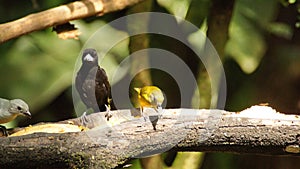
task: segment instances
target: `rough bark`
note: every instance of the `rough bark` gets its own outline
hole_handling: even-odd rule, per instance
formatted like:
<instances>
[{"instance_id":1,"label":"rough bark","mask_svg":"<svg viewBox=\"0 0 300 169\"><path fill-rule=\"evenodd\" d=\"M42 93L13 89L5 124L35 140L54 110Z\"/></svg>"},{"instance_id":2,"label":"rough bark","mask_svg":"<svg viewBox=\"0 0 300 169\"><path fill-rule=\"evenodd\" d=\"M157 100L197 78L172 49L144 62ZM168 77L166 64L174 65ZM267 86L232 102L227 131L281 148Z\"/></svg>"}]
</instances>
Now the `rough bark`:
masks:
<instances>
[{"instance_id":1,"label":"rough bark","mask_svg":"<svg viewBox=\"0 0 300 169\"><path fill-rule=\"evenodd\" d=\"M298 116L294 115L286 115L269 111L273 109L263 107L258 109L251 109L238 113L228 112L220 110L173 109L166 109L157 124L156 131L153 130L149 119L145 123L144 118L132 118L130 110L121 110L113 111L114 116L109 123L114 123L119 120L118 124L111 126L103 121L104 117L103 113L93 114L86 117L89 123L90 131L58 134L44 133L38 133L16 137L0 138L0 168L114 168L133 158L151 154L160 153L171 149L179 151L199 151L210 152L214 151L223 152L246 153L252 153L268 155L298 155L300 151L299 145L300 139L300 121ZM75 123L79 123L80 118L68 120Z\"/></svg>"}]
</instances>

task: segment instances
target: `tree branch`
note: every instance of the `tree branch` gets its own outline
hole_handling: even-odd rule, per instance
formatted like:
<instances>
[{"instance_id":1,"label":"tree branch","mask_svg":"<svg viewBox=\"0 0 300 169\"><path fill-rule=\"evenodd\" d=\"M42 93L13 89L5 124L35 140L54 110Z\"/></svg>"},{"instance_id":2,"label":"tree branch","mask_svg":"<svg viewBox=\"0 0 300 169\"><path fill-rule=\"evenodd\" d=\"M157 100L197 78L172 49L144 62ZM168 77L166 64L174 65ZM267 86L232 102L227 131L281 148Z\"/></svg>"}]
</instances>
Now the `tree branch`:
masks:
<instances>
[{"instance_id":1,"label":"tree branch","mask_svg":"<svg viewBox=\"0 0 300 169\"><path fill-rule=\"evenodd\" d=\"M59 6L48 10L26 16L17 20L8 23L0 24L0 43L2 43L9 40L31 32L44 29L50 27L66 23L72 20L80 19L96 15L104 15L104 14L123 9L130 6L135 4L143 0L83 0L81 1L77 1L64 5Z\"/></svg>"},{"instance_id":2,"label":"tree branch","mask_svg":"<svg viewBox=\"0 0 300 169\"><path fill-rule=\"evenodd\" d=\"M204 151L209 152L213 151L243 153L251 153L275 155L298 155L300 152L299 144L300 140L300 118L296 115L286 115L279 113L268 107L262 106L256 106L238 113L228 112L220 110L173 109L166 109L158 122L155 132L149 120L145 122L143 118L135 119L131 115L134 111L126 110L122 110L112 111L113 117L107 124L102 113L93 114L86 117L89 125L92 129L85 132L65 133L61 134L39 133L15 137L0 138L0 168L35 168L43 166L45 168L113 168L124 163L132 158L166 151L172 148L178 151ZM75 123L80 123L80 118L69 120ZM119 123L111 127L111 123Z\"/></svg>"}]
</instances>

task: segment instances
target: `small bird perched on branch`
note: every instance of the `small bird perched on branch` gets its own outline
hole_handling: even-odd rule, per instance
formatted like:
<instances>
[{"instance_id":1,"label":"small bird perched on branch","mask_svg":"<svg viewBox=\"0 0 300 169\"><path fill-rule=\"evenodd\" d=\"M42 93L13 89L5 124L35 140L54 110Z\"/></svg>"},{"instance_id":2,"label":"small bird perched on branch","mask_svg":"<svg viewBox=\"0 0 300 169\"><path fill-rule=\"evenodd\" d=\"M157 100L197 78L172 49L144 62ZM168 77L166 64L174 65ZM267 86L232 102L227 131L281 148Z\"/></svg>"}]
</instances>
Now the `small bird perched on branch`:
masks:
<instances>
[{"instance_id":1,"label":"small bird perched on branch","mask_svg":"<svg viewBox=\"0 0 300 169\"><path fill-rule=\"evenodd\" d=\"M26 116L30 118L31 118L31 113L29 112L29 108L28 106L23 100L19 99L8 100L6 99L0 98L0 124L6 123L11 121L13 120L18 116ZM4 126L0 126L0 127L2 130L4 135L8 135L5 127Z\"/></svg>"},{"instance_id":2,"label":"small bird perched on branch","mask_svg":"<svg viewBox=\"0 0 300 169\"><path fill-rule=\"evenodd\" d=\"M148 107L156 109L154 110L159 113L158 109L161 108L162 104L164 100L164 96L162 92L158 87L154 86L144 86L146 87L138 88L134 88L135 90L138 94L138 101L139 103L142 116L144 116L143 111L144 111L144 107ZM156 124L158 120L158 116L155 116L151 117L150 115L150 120L153 126L153 129L156 130Z\"/></svg>"},{"instance_id":3,"label":"small bird perched on branch","mask_svg":"<svg viewBox=\"0 0 300 169\"><path fill-rule=\"evenodd\" d=\"M90 48L84 50L82 57L82 65L77 74L75 82L75 85L81 99L88 109L92 108L94 112L105 111L109 112L108 108L116 108L110 103L111 99L111 87L108 80L105 70L98 65L98 56L96 50ZM108 119L110 118L108 114Z\"/></svg>"}]
</instances>

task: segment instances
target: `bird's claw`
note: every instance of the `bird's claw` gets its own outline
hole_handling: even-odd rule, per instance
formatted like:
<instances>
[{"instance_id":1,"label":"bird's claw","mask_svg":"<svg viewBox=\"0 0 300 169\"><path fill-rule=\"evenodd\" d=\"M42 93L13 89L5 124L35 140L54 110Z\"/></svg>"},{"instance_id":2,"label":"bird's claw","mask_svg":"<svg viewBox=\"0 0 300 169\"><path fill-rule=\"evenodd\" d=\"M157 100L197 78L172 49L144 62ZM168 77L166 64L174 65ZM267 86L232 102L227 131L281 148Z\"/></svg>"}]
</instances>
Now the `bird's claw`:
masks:
<instances>
[{"instance_id":1,"label":"bird's claw","mask_svg":"<svg viewBox=\"0 0 300 169\"><path fill-rule=\"evenodd\" d=\"M112 113L110 111L110 106L109 106L105 104L106 110L105 117L107 120L108 122L109 120L112 116Z\"/></svg>"},{"instance_id":2,"label":"bird's claw","mask_svg":"<svg viewBox=\"0 0 300 169\"><path fill-rule=\"evenodd\" d=\"M147 116L144 116L143 114L143 116L145 123L147 120Z\"/></svg>"},{"instance_id":3,"label":"bird's claw","mask_svg":"<svg viewBox=\"0 0 300 169\"><path fill-rule=\"evenodd\" d=\"M7 130L5 126L0 125L0 130L2 131L3 135L4 136L8 136L8 134Z\"/></svg>"},{"instance_id":4,"label":"bird's claw","mask_svg":"<svg viewBox=\"0 0 300 169\"><path fill-rule=\"evenodd\" d=\"M86 114L86 110L80 118L81 125L86 127L89 121Z\"/></svg>"},{"instance_id":5,"label":"bird's claw","mask_svg":"<svg viewBox=\"0 0 300 169\"><path fill-rule=\"evenodd\" d=\"M108 120L112 117L112 113L108 112L106 112L105 116L107 121L110 121Z\"/></svg>"}]
</instances>

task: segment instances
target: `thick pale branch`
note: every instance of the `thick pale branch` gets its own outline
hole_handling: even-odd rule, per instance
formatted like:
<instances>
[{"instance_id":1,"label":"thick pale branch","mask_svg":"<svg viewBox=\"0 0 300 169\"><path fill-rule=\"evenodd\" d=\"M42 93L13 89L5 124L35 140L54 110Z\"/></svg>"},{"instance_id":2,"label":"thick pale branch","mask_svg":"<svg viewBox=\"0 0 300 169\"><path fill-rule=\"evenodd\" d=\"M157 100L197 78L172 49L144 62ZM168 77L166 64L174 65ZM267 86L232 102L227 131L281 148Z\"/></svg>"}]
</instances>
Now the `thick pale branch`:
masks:
<instances>
[{"instance_id":1,"label":"thick pale branch","mask_svg":"<svg viewBox=\"0 0 300 169\"><path fill-rule=\"evenodd\" d=\"M33 14L27 16L17 20L8 23L0 24L0 44L6 41L20 36L34 31L40 30L57 25L69 22L69 21L84 18L91 16L98 15L102 15L111 12L123 9L130 6L135 4L143 0L125 0L127 1L121 0L84 0L80 1L76 1L66 5L62 5L48 10Z\"/></svg>"},{"instance_id":2,"label":"thick pale branch","mask_svg":"<svg viewBox=\"0 0 300 169\"><path fill-rule=\"evenodd\" d=\"M237 113L228 112L220 110L169 109L165 110L162 116L157 123L156 131L153 130L149 119L145 123L144 118L136 119L131 116L131 110L123 110L113 111L114 117L106 124L103 113L92 114L86 117L87 122L92 129L85 132L54 134L39 133L17 137L0 138L0 168L24 168L24 166L31 168L71 168L75 166L78 168L113 168L123 163L132 158L159 153L172 149L180 151L211 151L245 153L253 153L273 155L298 155L300 151L299 145L300 139L300 121L297 115L284 115L276 112L270 108L257 106L251 109ZM70 120L76 123L80 123L80 118ZM112 126L111 123L119 123Z\"/></svg>"}]
</instances>

